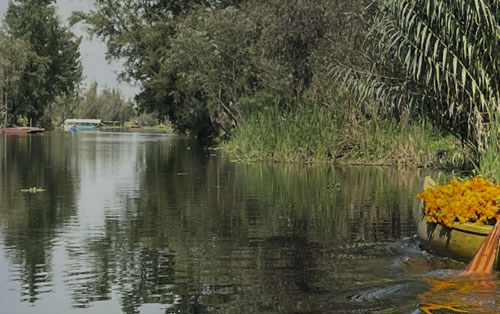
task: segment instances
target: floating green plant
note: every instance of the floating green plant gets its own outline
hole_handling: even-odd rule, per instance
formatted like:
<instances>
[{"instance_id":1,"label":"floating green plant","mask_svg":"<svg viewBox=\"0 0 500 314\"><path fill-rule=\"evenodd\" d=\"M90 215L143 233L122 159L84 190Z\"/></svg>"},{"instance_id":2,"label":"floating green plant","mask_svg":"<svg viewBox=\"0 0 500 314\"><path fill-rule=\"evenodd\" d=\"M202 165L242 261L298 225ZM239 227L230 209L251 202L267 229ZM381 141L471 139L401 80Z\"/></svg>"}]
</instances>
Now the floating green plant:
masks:
<instances>
[{"instance_id":1,"label":"floating green plant","mask_svg":"<svg viewBox=\"0 0 500 314\"><path fill-rule=\"evenodd\" d=\"M36 187L30 187L32 188L21 189L21 192L26 193L36 193L42 192L46 191L42 188Z\"/></svg>"}]
</instances>

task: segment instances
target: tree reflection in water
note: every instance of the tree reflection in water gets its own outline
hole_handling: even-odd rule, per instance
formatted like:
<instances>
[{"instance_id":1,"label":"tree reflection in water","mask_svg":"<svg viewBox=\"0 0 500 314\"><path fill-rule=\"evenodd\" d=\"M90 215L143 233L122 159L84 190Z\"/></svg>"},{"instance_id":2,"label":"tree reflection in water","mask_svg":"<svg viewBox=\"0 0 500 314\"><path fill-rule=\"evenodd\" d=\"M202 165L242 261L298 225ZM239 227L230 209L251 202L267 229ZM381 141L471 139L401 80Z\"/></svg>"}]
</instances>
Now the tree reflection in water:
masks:
<instances>
[{"instance_id":1,"label":"tree reflection in water","mask_svg":"<svg viewBox=\"0 0 500 314\"><path fill-rule=\"evenodd\" d=\"M186 138L149 134L88 133L70 134L49 132L40 136L0 137L0 239L12 275L0 289L0 302L18 290L21 296L19 301L10 300L11 312L37 313L44 306L50 306L52 313L67 313L73 310L135 313L148 304L162 305L155 309L164 313L230 313L339 312L344 313L395 308L410 309L415 306L420 285L409 271L393 260L408 254L409 249L395 250L394 245L405 245L414 232L411 209L421 172L370 167L358 168L272 164L235 164L208 150L200 143ZM46 192L28 195L19 191L30 186L42 187Z\"/></svg>"}]
</instances>

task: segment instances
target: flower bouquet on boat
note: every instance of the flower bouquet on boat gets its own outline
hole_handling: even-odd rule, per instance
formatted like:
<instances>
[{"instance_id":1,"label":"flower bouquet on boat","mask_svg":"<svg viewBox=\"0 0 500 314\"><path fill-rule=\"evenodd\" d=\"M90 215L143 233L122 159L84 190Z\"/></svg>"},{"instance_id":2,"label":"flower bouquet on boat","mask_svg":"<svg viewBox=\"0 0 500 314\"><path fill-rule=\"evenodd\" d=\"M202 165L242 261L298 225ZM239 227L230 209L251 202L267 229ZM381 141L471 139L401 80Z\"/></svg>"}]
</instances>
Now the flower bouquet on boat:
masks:
<instances>
[{"instance_id":1,"label":"flower bouquet on boat","mask_svg":"<svg viewBox=\"0 0 500 314\"><path fill-rule=\"evenodd\" d=\"M500 187L492 182L480 177L475 177L469 180L460 181L452 178L448 185L438 185L429 177L425 177L423 185L422 193L418 194L413 210L413 216L417 225L417 230L422 246L426 249L467 262L471 261L464 273L485 274L491 274L492 268L500 268L498 261L498 239L500 235L499 211Z\"/></svg>"}]
</instances>

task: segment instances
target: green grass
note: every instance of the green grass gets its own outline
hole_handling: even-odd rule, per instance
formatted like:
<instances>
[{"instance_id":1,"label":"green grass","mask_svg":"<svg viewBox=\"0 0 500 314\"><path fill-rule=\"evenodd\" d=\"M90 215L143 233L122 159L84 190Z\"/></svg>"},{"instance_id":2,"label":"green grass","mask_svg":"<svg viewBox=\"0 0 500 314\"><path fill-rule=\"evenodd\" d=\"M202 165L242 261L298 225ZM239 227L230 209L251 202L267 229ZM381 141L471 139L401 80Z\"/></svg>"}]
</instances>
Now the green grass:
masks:
<instances>
[{"instance_id":1,"label":"green grass","mask_svg":"<svg viewBox=\"0 0 500 314\"><path fill-rule=\"evenodd\" d=\"M328 163L336 162L360 164L401 165L419 167L438 167L455 168L468 167L469 154L455 138L423 125L385 120L376 122L361 117L355 112L347 113L339 111L335 114L326 107L299 106L296 110L284 110L273 107L263 108L260 112L249 115L244 124L237 127L230 139L220 144L221 149L229 154L234 160L264 160L282 162Z\"/></svg>"},{"instance_id":2,"label":"green grass","mask_svg":"<svg viewBox=\"0 0 500 314\"><path fill-rule=\"evenodd\" d=\"M222 149L230 153L233 157L241 159L281 161L288 162L332 161L336 153L336 147L335 143L339 141L335 126L331 123L335 120L327 110L315 110L307 108L303 108L295 112L289 112L267 107L262 112L250 115L242 126L238 127L229 141L221 143Z\"/></svg>"},{"instance_id":3,"label":"green grass","mask_svg":"<svg viewBox=\"0 0 500 314\"><path fill-rule=\"evenodd\" d=\"M158 125L150 126L146 126L140 127L143 129L155 131L162 132L170 133L174 133L174 129L171 124L156 124Z\"/></svg>"},{"instance_id":4,"label":"green grass","mask_svg":"<svg viewBox=\"0 0 500 314\"><path fill-rule=\"evenodd\" d=\"M358 161L362 163L374 163L423 167L458 168L468 168L471 157L468 149L462 147L461 143L452 136L441 132L434 128L416 123L398 122L387 120L376 123L372 122L359 128L352 133L350 141L354 147L342 158L349 162Z\"/></svg>"}]
</instances>

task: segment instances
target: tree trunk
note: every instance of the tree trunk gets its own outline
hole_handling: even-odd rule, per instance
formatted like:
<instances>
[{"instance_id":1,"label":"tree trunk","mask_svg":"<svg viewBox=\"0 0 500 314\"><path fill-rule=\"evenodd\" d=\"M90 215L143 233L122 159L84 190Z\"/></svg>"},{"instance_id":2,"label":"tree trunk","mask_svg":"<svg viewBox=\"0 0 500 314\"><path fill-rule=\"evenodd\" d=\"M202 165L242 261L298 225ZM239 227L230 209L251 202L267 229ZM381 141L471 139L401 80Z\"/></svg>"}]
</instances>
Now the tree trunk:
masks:
<instances>
[{"instance_id":1,"label":"tree trunk","mask_svg":"<svg viewBox=\"0 0 500 314\"><path fill-rule=\"evenodd\" d=\"M8 127L8 108L9 110L8 105L8 90L6 90L5 93L4 98L5 114L5 127Z\"/></svg>"}]
</instances>

